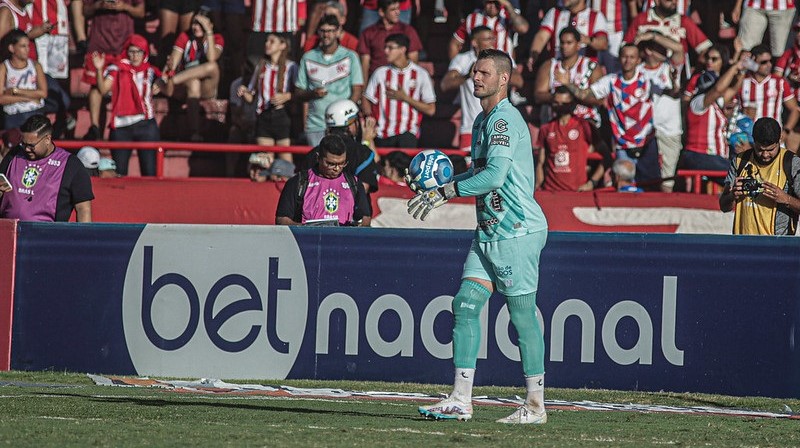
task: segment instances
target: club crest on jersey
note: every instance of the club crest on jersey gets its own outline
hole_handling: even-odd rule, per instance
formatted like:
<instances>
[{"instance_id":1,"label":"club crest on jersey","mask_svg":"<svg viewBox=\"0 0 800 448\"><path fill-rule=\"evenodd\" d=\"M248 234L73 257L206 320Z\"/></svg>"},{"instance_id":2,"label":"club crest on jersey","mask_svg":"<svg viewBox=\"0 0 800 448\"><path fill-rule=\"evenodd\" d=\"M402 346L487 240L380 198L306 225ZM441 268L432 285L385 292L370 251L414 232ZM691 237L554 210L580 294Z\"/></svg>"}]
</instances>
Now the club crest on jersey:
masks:
<instances>
[{"instance_id":1,"label":"club crest on jersey","mask_svg":"<svg viewBox=\"0 0 800 448\"><path fill-rule=\"evenodd\" d=\"M573 129L568 132L568 138L571 140L577 140L579 136L579 132L577 129Z\"/></svg>"},{"instance_id":2,"label":"club crest on jersey","mask_svg":"<svg viewBox=\"0 0 800 448\"><path fill-rule=\"evenodd\" d=\"M22 177L22 183L24 187L28 188L32 188L36 183L41 172L37 166L28 166L25 170Z\"/></svg>"},{"instance_id":3,"label":"club crest on jersey","mask_svg":"<svg viewBox=\"0 0 800 448\"><path fill-rule=\"evenodd\" d=\"M329 190L331 189L325 191L323 195L324 202L324 206L327 213L332 214L337 212L339 207L339 196L335 190Z\"/></svg>"},{"instance_id":4,"label":"club crest on jersey","mask_svg":"<svg viewBox=\"0 0 800 448\"><path fill-rule=\"evenodd\" d=\"M508 123L503 119L498 119L494 124L494 128L495 132L503 133L507 132L508 128Z\"/></svg>"}]
</instances>

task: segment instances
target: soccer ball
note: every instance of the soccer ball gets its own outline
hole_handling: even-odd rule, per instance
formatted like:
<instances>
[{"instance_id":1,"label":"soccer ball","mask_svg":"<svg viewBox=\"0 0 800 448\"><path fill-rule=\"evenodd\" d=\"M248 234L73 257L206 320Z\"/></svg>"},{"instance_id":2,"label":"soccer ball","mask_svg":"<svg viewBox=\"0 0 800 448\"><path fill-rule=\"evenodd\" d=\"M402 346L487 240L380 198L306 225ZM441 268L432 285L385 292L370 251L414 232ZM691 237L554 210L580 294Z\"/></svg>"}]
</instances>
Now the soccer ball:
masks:
<instances>
[{"instance_id":1,"label":"soccer ball","mask_svg":"<svg viewBox=\"0 0 800 448\"><path fill-rule=\"evenodd\" d=\"M431 190L442 186L452 181L453 175L453 166L448 156L438 150L429 149L419 152L412 160L408 169L409 174L413 183L422 190Z\"/></svg>"}]
</instances>

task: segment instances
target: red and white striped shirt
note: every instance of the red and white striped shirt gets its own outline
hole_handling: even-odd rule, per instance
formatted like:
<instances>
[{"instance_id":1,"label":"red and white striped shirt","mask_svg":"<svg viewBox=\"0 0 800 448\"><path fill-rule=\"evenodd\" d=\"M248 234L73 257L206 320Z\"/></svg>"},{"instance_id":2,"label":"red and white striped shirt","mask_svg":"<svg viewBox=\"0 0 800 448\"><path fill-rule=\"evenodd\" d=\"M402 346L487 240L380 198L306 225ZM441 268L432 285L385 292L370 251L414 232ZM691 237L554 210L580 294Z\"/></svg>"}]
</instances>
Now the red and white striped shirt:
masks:
<instances>
[{"instance_id":1,"label":"red and white striped shirt","mask_svg":"<svg viewBox=\"0 0 800 448\"><path fill-rule=\"evenodd\" d=\"M14 25L13 29L19 29L27 33L30 32L33 27L32 19L28 9L20 9L6 0L0 0L0 8L7 8L10 10ZM29 49L29 58L35 61L38 60L36 52L36 46L31 42Z\"/></svg>"},{"instance_id":2,"label":"red and white striped shirt","mask_svg":"<svg viewBox=\"0 0 800 448\"><path fill-rule=\"evenodd\" d=\"M774 11L779 10L785 10L790 9L795 7L795 0L745 0L744 5L745 8L766 10Z\"/></svg>"},{"instance_id":3,"label":"red and white striped shirt","mask_svg":"<svg viewBox=\"0 0 800 448\"><path fill-rule=\"evenodd\" d=\"M560 57L559 34L563 29L569 26L575 27L581 34L592 38L600 36L608 36L606 19L604 15L597 11L587 8L574 15L568 10L556 8L551 8L545 15L542 21L540 29L548 31L551 35L548 47L552 55L556 57ZM581 43L581 48L585 48L585 55L591 57L596 58L597 52Z\"/></svg>"},{"instance_id":4,"label":"red and white striped shirt","mask_svg":"<svg viewBox=\"0 0 800 448\"><path fill-rule=\"evenodd\" d=\"M712 104L707 108L703 110L704 93L694 98L690 103L687 114L687 132L686 149L702 154L715 155L728 158L729 148L724 136L724 132L727 125L727 119L724 112L716 102Z\"/></svg>"},{"instance_id":5,"label":"red and white striped shirt","mask_svg":"<svg viewBox=\"0 0 800 448\"><path fill-rule=\"evenodd\" d=\"M551 59L549 74L549 78L551 89L551 94L561 84L555 80L555 72L568 71L570 75L570 82L582 89L589 88L591 74L598 64L587 57L579 56L575 64L568 69L563 66L561 60L555 58ZM598 109L579 104L576 107L573 115L588 121L596 126L600 124L600 118Z\"/></svg>"},{"instance_id":6,"label":"red and white striped shirt","mask_svg":"<svg viewBox=\"0 0 800 448\"><path fill-rule=\"evenodd\" d=\"M676 9L679 15L687 16L691 5L691 0L678 0ZM645 2L642 8L642 12L646 12L646 11L655 7L655 0L649 0L649 2Z\"/></svg>"},{"instance_id":7,"label":"red and white striped shirt","mask_svg":"<svg viewBox=\"0 0 800 448\"><path fill-rule=\"evenodd\" d=\"M54 26L49 34L58 35L70 35L69 22L69 14L68 10L69 0L36 0L33 2L32 17L32 23L34 27L42 24L47 20Z\"/></svg>"},{"instance_id":8,"label":"red and white striped shirt","mask_svg":"<svg viewBox=\"0 0 800 448\"><path fill-rule=\"evenodd\" d=\"M514 45L512 37L512 27L508 20L507 14L504 8L502 8L498 16L490 17L484 14L482 10L476 10L468 15L461 23L453 35L454 39L463 44L472 32L475 27L481 26L485 26L491 29L497 38L496 49L506 52L513 58Z\"/></svg>"},{"instance_id":9,"label":"red and white striped shirt","mask_svg":"<svg viewBox=\"0 0 800 448\"><path fill-rule=\"evenodd\" d=\"M387 138L408 132L418 137L422 118L422 114L406 102L387 98L386 89L403 90L413 99L429 104L436 102L432 79L427 71L413 62L409 61L409 65L402 69L389 65L379 67L372 75L364 92L364 96L372 105L373 116L377 119L376 131L379 138Z\"/></svg>"},{"instance_id":10,"label":"red and white striped shirt","mask_svg":"<svg viewBox=\"0 0 800 448\"><path fill-rule=\"evenodd\" d=\"M624 11L622 3L623 0L591 0L591 9L602 13L606 20L608 33L614 33L623 32L623 15Z\"/></svg>"},{"instance_id":11,"label":"red and white striped shirt","mask_svg":"<svg viewBox=\"0 0 800 448\"><path fill-rule=\"evenodd\" d=\"M279 67L270 63L266 63L258 76L257 85L257 94L258 98L257 105L257 112L260 113L269 108L271 100L277 92L278 86L278 81ZM287 60L284 69L283 85L280 93L284 93L293 91L298 69L297 64L292 61Z\"/></svg>"},{"instance_id":12,"label":"red and white striped shirt","mask_svg":"<svg viewBox=\"0 0 800 448\"><path fill-rule=\"evenodd\" d=\"M113 76L115 85L112 89L112 116L111 129L130 126L139 122L154 118L153 98L152 85L156 78L160 76L160 72L149 64L142 70L138 69L132 72L133 85L136 89L136 93L119 89L120 83L119 79L121 66L123 70L130 66L130 60L122 59L107 66L104 72L104 78ZM138 100L138 105L134 102Z\"/></svg>"},{"instance_id":13,"label":"red and white striped shirt","mask_svg":"<svg viewBox=\"0 0 800 448\"><path fill-rule=\"evenodd\" d=\"M306 0L253 0L253 18L252 31L257 32L295 32L299 30L298 19L306 19Z\"/></svg>"},{"instance_id":14,"label":"red and white striped shirt","mask_svg":"<svg viewBox=\"0 0 800 448\"><path fill-rule=\"evenodd\" d=\"M652 95L650 82L638 68L631 79L623 80L621 73L608 74L590 86L595 98L606 98L606 106L608 110L610 122L617 149L630 149L643 147L654 133L653 118Z\"/></svg>"},{"instance_id":15,"label":"red and white striped shirt","mask_svg":"<svg viewBox=\"0 0 800 448\"><path fill-rule=\"evenodd\" d=\"M655 13L653 9L649 9L648 11L637 15L628 28L623 38L624 43L633 43L637 35L651 31L655 31L676 41L681 42L685 54L689 55L689 49L693 48L697 54L701 54L713 44L694 22L686 16L676 13L666 18L662 18ZM685 60L686 73L692 73L688 56Z\"/></svg>"},{"instance_id":16,"label":"red and white striped shirt","mask_svg":"<svg viewBox=\"0 0 800 448\"><path fill-rule=\"evenodd\" d=\"M201 38L202 44L202 48L199 44L199 40L195 39L189 39L189 35L184 32L179 35L174 44L173 49L179 50L182 54L181 65L185 68L201 63L207 62L206 56L208 52L208 42L205 37ZM221 34L215 33L214 36L215 47L221 52L224 48L224 39Z\"/></svg>"},{"instance_id":17,"label":"red and white striped shirt","mask_svg":"<svg viewBox=\"0 0 800 448\"><path fill-rule=\"evenodd\" d=\"M770 117L782 123L783 103L793 98L794 94L786 79L773 74L771 74L759 83L754 76L750 75L745 78L739 91L740 100L743 108L755 108L755 119L763 117Z\"/></svg>"}]
</instances>

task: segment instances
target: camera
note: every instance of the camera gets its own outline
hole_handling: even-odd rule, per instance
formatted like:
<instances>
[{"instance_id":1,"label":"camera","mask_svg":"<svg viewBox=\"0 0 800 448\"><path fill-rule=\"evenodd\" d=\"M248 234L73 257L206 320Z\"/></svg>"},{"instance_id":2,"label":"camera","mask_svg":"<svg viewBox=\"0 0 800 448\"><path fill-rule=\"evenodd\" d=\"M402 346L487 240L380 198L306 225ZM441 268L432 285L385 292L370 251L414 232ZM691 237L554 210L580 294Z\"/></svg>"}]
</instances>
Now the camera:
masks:
<instances>
[{"instance_id":1,"label":"camera","mask_svg":"<svg viewBox=\"0 0 800 448\"><path fill-rule=\"evenodd\" d=\"M752 174L752 167L749 165L747 165L747 176L742 179L742 190L751 198L755 198L762 190L762 182L756 179Z\"/></svg>"}]
</instances>

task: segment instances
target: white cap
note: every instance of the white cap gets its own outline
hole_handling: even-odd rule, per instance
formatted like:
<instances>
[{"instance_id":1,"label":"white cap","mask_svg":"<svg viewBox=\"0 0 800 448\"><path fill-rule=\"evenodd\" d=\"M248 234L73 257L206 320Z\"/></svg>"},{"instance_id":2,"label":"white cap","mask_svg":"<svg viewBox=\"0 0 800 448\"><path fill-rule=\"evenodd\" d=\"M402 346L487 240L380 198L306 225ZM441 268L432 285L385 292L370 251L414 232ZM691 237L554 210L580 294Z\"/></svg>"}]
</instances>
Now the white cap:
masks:
<instances>
[{"instance_id":1,"label":"white cap","mask_svg":"<svg viewBox=\"0 0 800 448\"><path fill-rule=\"evenodd\" d=\"M90 146L84 146L78 151L77 156L83 164L85 168L90 169L94 169L98 168L99 163L100 159L100 155L99 151L95 148Z\"/></svg>"}]
</instances>

